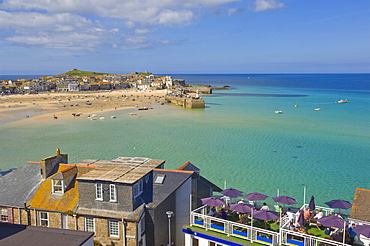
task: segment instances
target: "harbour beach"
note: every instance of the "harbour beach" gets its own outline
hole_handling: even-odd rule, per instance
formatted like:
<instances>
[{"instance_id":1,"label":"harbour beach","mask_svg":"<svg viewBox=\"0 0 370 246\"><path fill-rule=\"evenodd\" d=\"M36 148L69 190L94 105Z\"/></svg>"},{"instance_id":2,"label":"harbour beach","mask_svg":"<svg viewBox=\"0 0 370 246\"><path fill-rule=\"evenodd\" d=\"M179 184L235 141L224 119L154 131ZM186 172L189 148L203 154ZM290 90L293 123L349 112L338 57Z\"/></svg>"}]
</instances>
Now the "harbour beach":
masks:
<instances>
[{"instance_id":1,"label":"harbour beach","mask_svg":"<svg viewBox=\"0 0 370 246\"><path fill-rule=\"evenodd\" d=\"M48 93L17 95L7 95L0 97L0 121L7 121L16 115L20 116L16 119L25 118L35 120L58 119L75 117L72 115L84 116L123 109L132 108L136 108L164 102L164 97L167 93L167 90L152 90L144 91L128 89L127 90L105 91L100 91L70 92Z\"/></svg>"},{"instance_id":2,"label":"harbour beach","mask_svg":"<svg viewBox=\"0 0 370 246\"><path fill-rule=\"evenodd\" d=\"M140 118L130 116L129 113L139 113L133 101L129 107L107 107L107 111L98 106L92 111L77 110L74 106L69 108L65 114L51 109L43 116L25 118L26 112L11 113L10 108L3 108L0 129L0 137L3 143L0 150L0 167L2 172L21 166L27 161L37 161L49 155L56 147L69 154L70 163L90 158L112 159L118 156L133 156L166 159L166 168L175 168L189 161L201 169L203 175L223 188L225 181L227 188L231 187L248 192L260 192L274 197L279 190L281 195L287 195L295 198L301 205L303 198L303 189L307 186L307 197L314 195L318 204L333 199L352 200L355 187L370 189L368 166L369 154L369 116L370 100L368 96L369 75L203 75L178 75L192 85L198 83L232 86L230 90L215 91L210 95L202 95L206 103L206 109L186 109L176 106L152 103L153 109L140 113ZM86 119L87 114L97 113L107 119L93 121ZM72 111L84 113L79 117L72 117ZM341 99L347 99L349 103L334 103ZM276 114L275 110L281 110L282 114ZM108 99L100 97L101 103ZM58 115L58 120L53 119L54 114ZM116 118L110 119L113 112ZM90 95L96 97L96 92ZM322 108L318 112L315 108Z\"/></svg>"}]
</instances>

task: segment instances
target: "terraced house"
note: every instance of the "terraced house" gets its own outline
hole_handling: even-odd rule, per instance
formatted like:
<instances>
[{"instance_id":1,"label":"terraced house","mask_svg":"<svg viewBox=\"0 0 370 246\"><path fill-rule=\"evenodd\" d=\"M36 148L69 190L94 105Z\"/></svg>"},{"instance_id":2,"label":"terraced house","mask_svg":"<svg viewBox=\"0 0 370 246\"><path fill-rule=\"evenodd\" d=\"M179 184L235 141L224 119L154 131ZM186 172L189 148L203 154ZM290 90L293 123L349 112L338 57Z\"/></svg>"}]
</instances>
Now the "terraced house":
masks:
<instances>
[{"instance_id":1,"label":"terraced house","mask_svg":"<svg viewBox=\"0 0 370 246\"><path fill-rule=\"evenodd\" d=\"M1 222L88 231L94 233L94 239L105 245L168 245L168 229L167 211L173 211L175 215L171 221L171 241L177 245L184 245L184 236L181 232L181 227L189 222L189 212L198 206L199 198L210 196L213 191L221 191L218 187L202 177L199 169L189 162L175 170L164 169L164 160L134 157L120 157L110 161L91 159L85 160L75 164L68 164L68 154L63 154L57 149L55 156L45 158L38 162L29 162L25 165L0 178L0 206Z\"/></svg>"}]
</instances>

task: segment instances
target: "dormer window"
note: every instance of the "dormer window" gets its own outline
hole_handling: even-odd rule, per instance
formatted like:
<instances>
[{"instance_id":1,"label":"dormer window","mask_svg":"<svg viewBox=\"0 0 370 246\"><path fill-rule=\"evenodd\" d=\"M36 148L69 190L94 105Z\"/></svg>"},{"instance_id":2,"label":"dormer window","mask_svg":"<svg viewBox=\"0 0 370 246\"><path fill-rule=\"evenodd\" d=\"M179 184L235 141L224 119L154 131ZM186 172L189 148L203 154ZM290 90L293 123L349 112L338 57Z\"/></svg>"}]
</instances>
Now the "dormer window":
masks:
<instances>
[{"instance_id":1,"label":"dormer window","mask_svg":"<svg viewBox=\"0 0 370 246\"><path fill-rule=\"evenodd\" d=\"M117 200L117 196L116 185L112 184L110 184L110 202L116 202Z\"/></svg>"},{"instance_id":2,"label":"dormer window","mask_svg":"<svg viewBox=\"0 0 370 246\"><path fill-rule=\"evenodd\" d=\"M142 179L140 180L135 184L134 183L133 189L133 193L134 197L136 197L142 194L143 192L143 181Z\"/></svg>"},{"instance_id":3,"label":"dormer window","mask_svg":"<svg viewBox=\"0 0 370 246\"><path fill-rule=\"evenodd\" d=\"M64 192L63 180L56 180L52 179L52 192L55 193L63 194Z\"/></svg>"},{"instance_id":4,"label":"dormer window","mask_svg":"<svg viewBox=\"0 0 370 246\"><path fill-rule=\"evenodd\" d=\"M101 183L97 183L96 186L96 200L101 200L102 202L103 198L103 190L102 185Z\"/></svg>"}]
</instances>

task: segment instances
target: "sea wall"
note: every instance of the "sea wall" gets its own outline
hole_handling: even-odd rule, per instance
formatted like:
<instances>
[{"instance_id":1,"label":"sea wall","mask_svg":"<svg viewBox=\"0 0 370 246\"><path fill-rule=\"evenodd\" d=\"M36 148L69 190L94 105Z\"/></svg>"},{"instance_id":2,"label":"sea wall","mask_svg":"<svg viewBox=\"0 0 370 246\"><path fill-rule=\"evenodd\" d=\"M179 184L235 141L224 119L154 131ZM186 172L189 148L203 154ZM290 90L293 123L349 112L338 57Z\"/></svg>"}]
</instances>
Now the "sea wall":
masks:
<instances>
[{"instance_id":1,"label":"sea wall","mask_svg":"<svg viewBox=\"0 0 370 246\"><path fill-rule=\"evenodd\" d=\"M166 94L165 99L168 103L170 103L187 108L205 108L205 104L204 100L200 97L197 98L195 97L168 95L167 96Z\"/></svg>"}]
</instances>

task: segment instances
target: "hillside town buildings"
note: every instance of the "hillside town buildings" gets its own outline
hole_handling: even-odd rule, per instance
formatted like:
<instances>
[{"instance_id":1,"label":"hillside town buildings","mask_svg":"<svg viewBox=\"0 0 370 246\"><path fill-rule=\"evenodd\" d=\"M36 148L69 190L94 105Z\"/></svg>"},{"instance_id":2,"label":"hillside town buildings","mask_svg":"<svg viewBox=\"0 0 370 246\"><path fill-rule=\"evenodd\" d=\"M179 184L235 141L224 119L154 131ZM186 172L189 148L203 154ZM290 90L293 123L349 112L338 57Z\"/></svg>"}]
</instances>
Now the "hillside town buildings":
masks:
<instances>
[{"instance_id":1,"label":"hillside town buildings","mask_svg":"<svg viewBox=\"0 0 370 246\"><path fill-rule=\"evenodd\" d=\"M125 89L130 88L145 90L152 89L159 89L170 88L176 84L171 76L158 76L147 72L143 73L134 72L130 74L110 74L90 76L73 76L69 75L51 76L45 76L35 79L21 79L13 80L9 79L0 81L0 93L5 94L25 93L54 92L92 91ZM78 71L76 68L74 71Z\"/></svg>"}]
</instances>

